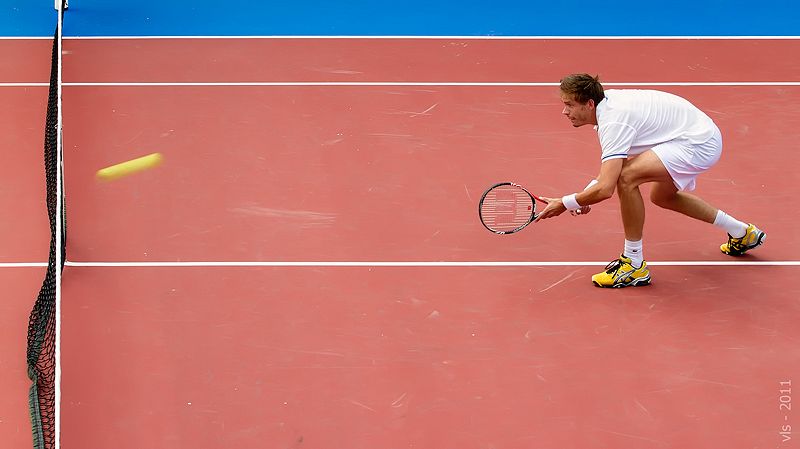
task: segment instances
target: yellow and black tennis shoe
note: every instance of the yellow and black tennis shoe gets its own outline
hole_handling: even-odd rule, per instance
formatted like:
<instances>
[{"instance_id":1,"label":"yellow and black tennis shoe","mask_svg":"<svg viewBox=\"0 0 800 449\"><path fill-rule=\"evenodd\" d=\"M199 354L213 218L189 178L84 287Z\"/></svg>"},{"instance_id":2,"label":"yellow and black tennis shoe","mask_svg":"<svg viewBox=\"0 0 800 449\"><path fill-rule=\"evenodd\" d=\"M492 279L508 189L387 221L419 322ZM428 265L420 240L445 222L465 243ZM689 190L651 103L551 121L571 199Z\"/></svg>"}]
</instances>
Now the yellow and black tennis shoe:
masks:
<instances>
[{"instance_id":1,"label":"yellow and black tennis shoe","mask_svg":"<svg viewBox=\"0 0 800 449\"><path fill-rule=\"evenodd\" d=\"M766 234L762 231L752 224L749 224L744 236L740 238L734 238L728 235L728 242L721 245L720 248L723 253L733 256L738 256L743 254L749 250L761 245L766 240Z\"/></svg>"},{"instance_id":2,"label":"yellow and black tennis shoe","mask_svg":"<svg viewBox=\"0 0 800 449\"><path fill-rule=\"evenodd\" d=\"M619 288L631 286L640 286L649 285L651 280L649 270L645 261L641 267L637 268L633 266L630 258L621 255L618 259L611 262L606 266L605 271L592 276L592 281L595 286L607 288Z\"/></svg>"}]
</instances>

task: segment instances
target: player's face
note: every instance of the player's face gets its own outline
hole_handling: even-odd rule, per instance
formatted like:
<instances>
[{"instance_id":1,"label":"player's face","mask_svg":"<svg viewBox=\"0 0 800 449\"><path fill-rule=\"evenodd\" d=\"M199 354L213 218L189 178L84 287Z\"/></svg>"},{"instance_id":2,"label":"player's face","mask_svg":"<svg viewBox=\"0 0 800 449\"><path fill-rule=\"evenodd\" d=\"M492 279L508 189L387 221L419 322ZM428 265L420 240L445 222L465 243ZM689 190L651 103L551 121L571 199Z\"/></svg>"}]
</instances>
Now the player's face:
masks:
<instances>
[{"instance_id":1,"label":"player's face","mask_svg":"<svg viewBox=\"0 0 800 449\"><path fill-rule=\"evenodd\" d=\"M562 113L564 115L569 119L574 127L579 127L588 124L595 124L595 115L594 100L589 100L585 103L578 103L572 96L561 93L561 99L564 106Z\"/></svg>"}]
</instances>

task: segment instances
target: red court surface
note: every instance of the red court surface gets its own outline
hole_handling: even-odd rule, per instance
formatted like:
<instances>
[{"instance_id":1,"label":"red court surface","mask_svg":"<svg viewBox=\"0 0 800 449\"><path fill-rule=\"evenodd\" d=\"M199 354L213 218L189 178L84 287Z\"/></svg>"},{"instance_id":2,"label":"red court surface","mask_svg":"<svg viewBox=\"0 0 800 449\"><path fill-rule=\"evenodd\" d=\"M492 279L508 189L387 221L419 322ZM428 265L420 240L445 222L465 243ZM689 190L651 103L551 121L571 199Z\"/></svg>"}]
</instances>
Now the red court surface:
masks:
<instances>
[{"instance_id":1,"label":"red court surface","mask_svg":"<svg viewBox=\"0 0 800 449\"><path fill-rule=\"evenodd\" d=\"M31 384L27 376L25 339L27 332L28 317L45 275L45 267L17 268L2 267L0 271L0 283L3 287L3 298L0 302L0 398L0 439L4 448L30 448L32 444L30 420L28 410L28 390Z\"/></svg>"},{"instance_id":2,"label":"red court surface","mask_svg":"<svg viewBox=\"0 0 800 449\"><path fill-rule=\"evenodd\" d=\"M773 282L788 285L797 268L660 268L658 284L621 293L584 287L592 267L555 267L524 269L466 268L79 268L67 268L64 293L72 301L65 310L64 447L168 447L553 448L773 447L782 418L777 409L777 382L797 372L796 290L766 295ZM755 279L732 293L725 283L742 275Z\"/></svg>"},{"instance_id":3,"label":"red court surface","mask_svg":"<svg viewBox=\"0 0 800 449\"><path fill-rule=\"evenodd\" d=\"M798 62L781 56L800 51L798 40L204 39L74 39L65 41L64 140L69 237L63 296L63 444L65 448L453 448L621 449L656 448L790 448L777 432L798 419L779 410L780 382L797 381L798 312L796 211L789 206L800 193L788 169L799 162L792 135L800 128ZM608 83L668 83L657 87L686 97L706 111L722 129L726 147L721 162L699 179L698 194L733 215L760 225L770 234L766 245L744 258L732 259L718 252L724 237L715 227L648 206L644 255L653 263L653 286L611 292L592 287L588 278L619 253L623 239L616 199L596 206L588 217L559 217L510 236L493 236L477 221L477 198L493 182L514 180L547 197L578 190L598 172L599 149L591 127L574 130L562 115L556 81L571 71L597 72ZM0 206L19 217L1 233L4 262L43 262L47 250L40 155L45 87L5 85L0 96L22 112L0 117L4 145L37 149L11 158L2 170L19 190L0 192ZM14 398L0 416L0 438L14 438L14 449L28 446L13 428L26 430L24 360L18 315L0 344L19 353L2 364L3 396ZM95 170L157 150L166 157L162 167L111 183L97 183ZM0 66L0 82L45 82L46 68ZM15 280L13 315L29 309L39 286ZM47 60L47 41L10 41L2 46L20 45ZM272 263L279 266L192 266L198 262ZM42 268L2 268L0 275L39 274ZM468 266L484 262L528 262L528 266ZM478 85L469 83L549 83L545 85Z\"/></svg>"},{"instance_id":4,"label":"red court surface","mask_svg":"<svg viewBox=\"0 0 800 449\"><path fill-rule=\"evenodd\" d=\"M503 239L484 231L476 217L476 202L485 188L499 180L515 180L546 196L577 190L598 173L596 134L590 128L573 130L560 111L554 88L337 86L239 87L75 87L65 94L66 128L70 127L67 185L81 194L81 201L71 201L71 261L313 260L601 260L614 257L622 240L616 203L601 204L587 220L568 218L542 224L526 234ZM798 192L794 179L781 175L780 164L798 164L798 153L774 150L786 147L785 137L800 126L797 114L773 123L757 115L777 116L800 100L799 87L682 87L669 90L692 97L714 111L729 142L723 162L701 180L702 194L733 214L770 225L770 243L752 257L791 260L799 241L790 213L773 219L775 203L789 204ZM720 233L712 227L654 210L647 225L651 260L729 260L719 252ZM95 169L153 151L165 153L164 169L116 184L98 184L93 177Z\"/></svg>"},{"instance_id":5,"label":"red court surface","mask_svg":"<svg viewBox=\"0 0 800 449\"><path fill-rule=\"evenodd\" d=\"M0 248L0 262L30 262L46 260L48 252L49 228L45 205L45 190L43 156L44 124L44 109L47 103L47 87L29 87L25 88L3 87L0 90L0 102L10 107L0 108L0 142L5 156L0 164L0 177L3 181L0 190L0 207L5 211L3 220L0 220Z\"/></svg>"}]
</instances>

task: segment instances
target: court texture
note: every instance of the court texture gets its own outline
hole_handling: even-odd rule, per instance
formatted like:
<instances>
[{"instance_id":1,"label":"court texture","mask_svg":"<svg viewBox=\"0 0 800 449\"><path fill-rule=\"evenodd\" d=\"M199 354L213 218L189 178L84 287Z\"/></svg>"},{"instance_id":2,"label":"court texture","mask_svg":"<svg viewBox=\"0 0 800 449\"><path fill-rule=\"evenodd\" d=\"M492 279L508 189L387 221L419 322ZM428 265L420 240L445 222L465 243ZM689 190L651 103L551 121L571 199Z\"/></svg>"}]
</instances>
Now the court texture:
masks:
<instances>
[{"instance_id":1,"label":"court texture","mask_svg":"<svg viewBox=\"0 0 800 449\"><path fill-rule=\"evenodd\" d=\"M63 179L67 234L65 268L58 276L58 442L65 449L271 448L348 449L763 449L799 447L800 411L792 409L793 384L800 384L800 238L797 221L800 108L800 15L794 2L702 2L581 4L572 2L343 2L250 2L73 0L64 16L60 72ZM647 204L644 251L654 280L650 287L596 289L589 279L622 251L623 237L616 197L595 206L588 216L547 219L506 237L488 232L478 220L477 201L494 182L516 181L538 195L555 197L581 190L599 172L599 143L590 125L575 130L561 114L558 81L571 72L597 73L607 88L660 89L686 97L715 120L724 137L721 161L698 180L697 194L729 213L766 230L767 244L740 258L719 251L727 236L714 227ZM0 445L7 449L32 448L26 341L28 319L47 271L50 234L42 153L56 13L51 2L0 0L0 286ZM152 153L164 156L160 166L108 182L96 179L98 169Z\"/></svg>"}]
</instances>

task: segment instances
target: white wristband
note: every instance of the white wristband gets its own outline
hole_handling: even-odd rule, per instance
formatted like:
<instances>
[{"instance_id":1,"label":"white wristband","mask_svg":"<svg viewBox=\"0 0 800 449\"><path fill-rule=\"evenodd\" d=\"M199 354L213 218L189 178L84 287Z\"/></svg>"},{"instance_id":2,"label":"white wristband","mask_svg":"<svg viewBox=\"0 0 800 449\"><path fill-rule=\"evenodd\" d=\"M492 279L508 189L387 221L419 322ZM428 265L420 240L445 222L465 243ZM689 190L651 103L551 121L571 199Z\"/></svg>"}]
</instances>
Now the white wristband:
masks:
<instances>
[{"instance_id":1,"label":"white wristband","mask_svg":"<svg viewBox=\"0 0 800 449\"><path fill-rule=\"evenodd\" d=\"M599 182L595 179L592 179L584 189L584 191L590 188L594 185L598 183Z\"/></svg>"},{"instance_id":2,"label":"white wristband","mask_svg":"<svg viewBox=\"0 0 800 449\"><path fill-rule=\"evenodd\" d=\"M572 193L574 194L563 196L562 198L562 202L567 209L570 210L576 210L581 208L580 204L577 202L575 193Z\"/></svg>"}]
</instances>

